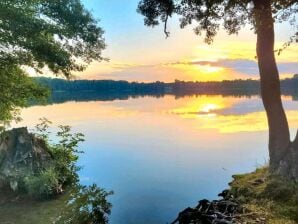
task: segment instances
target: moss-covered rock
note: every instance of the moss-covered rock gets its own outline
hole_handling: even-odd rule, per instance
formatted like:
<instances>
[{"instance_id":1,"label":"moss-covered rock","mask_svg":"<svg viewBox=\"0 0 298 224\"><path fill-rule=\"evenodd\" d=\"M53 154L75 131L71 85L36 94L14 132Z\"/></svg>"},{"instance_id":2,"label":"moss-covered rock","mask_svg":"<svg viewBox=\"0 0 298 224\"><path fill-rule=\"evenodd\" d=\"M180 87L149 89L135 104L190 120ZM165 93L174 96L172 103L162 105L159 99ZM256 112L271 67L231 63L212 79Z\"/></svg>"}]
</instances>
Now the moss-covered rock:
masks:
<instances>
[{"instance_id":1,"label":"moss-covered rock","mask_svg":"<svg viewBox=\"0 0 298 224\"><path fill-rule=\"evenodd\" d=\"M18 128L2 133L0 140L0 187L6 185L7 185L14 191L20 190L21 186L24 184L23 181L24 177L31 176L35 174L40 170L44 169L48 167L52 160L51 155L47 149L45 141L41 139L36 137L28 132L27 128Z\"/></svg>"}]
</instances>

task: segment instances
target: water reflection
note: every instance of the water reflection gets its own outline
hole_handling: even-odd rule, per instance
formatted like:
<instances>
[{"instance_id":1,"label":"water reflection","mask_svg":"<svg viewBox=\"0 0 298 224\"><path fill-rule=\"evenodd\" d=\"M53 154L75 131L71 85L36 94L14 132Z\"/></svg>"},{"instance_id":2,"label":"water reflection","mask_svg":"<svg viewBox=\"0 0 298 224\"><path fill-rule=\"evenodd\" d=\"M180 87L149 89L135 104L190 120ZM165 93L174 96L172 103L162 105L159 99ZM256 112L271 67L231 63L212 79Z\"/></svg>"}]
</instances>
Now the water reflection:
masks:
<instances>
[{"instance_id":1,"label":"water reflection","mask_svg":"<svg viewBox=\"0 0 298 224\"><path fill-rule=\"evenodd\" d=\"M210 115L216 115L218 111L219 111L225 108L229 108L233 106L235 100L238 100L235 98L225 98L218 96L201 96L197 97L191 98L179 107L168 111L171 113L176 114L181 116L184 118L193 118L204 115L209 115L206 117L210 117Z\"/></svg>"},{"instance_id":2,"label":"water reflection","mask_svg":"<svg viewBox=\"0 0 298 224\"><path fill-rule=\"evenodd\" d=\"M198 124L198 129L215 129L223 133L251 132L260 131L265 131L268 129L267 124L267 119L261 101L259 97L253 97L248 100L247 98L236 98L230 97L226 98L219 96L201 96L190 100L185 104L178 108L174 108L168 112L175 114L185 119L191 119ZM292 101L291 97L285 97L284 95L283 99L290 125L294 128L298 126L297 112L298 104L297 102Z\"/></svg>"},{"instance_id":3,"label":"water reflection","mask_svg":"<svg viewBox=\"0 0 298 224\"><path fill-rule=\"evenodd\" d=\"M215 129L221 132L226 132L233 133L243 131L263 131L267 130L267 122L266 117L261 100L258 96L243 97L239 97L215 95L206 95L190 96L179 98L169 95L159 98L148 97L126 98L125 100L101 101L93 101L77 103L73 101L53 106L36 106L32 107L37 114L42 114L46 110L55 122L62 123L66 120L73 122L87 119L97 122L99 117L107 119L123 117L137 116L138 113L149 112L147 113L162 114L169 116L176 115L184 119L190 119L195 120L197 128L202 129ZM290 124L293 128L298 126L298 122L295 115L298 102L294 101L292 97L288 96L283 96L283 100ZM22 114L26 123L36 123L38 117L34 117L30 115L32 109L24 110ZM158 117L164 119L165 116Z\"/></svg>"},{"instance_id":4,"label":"water reflection","mask_svg":"<svg viewBox=\"0 0 298 224\"><path fill-rule=\"evenodd\" d=\"M81 183L87 185L94 183L101 187L114 190L115 194L111 198L113 206L111 224L124 223L138 224L143 223L166 223L171 221L175 218L178 211L197 202L201 198L211 199L216 197L217 193L226 187L233 174L251 171L267 161L267 124L261 101L258 96L247 98L215 96L193 96L176 99L174 95L161 98L144 97L125 100L78 102L69 102L44 106L33 106L22 111L23 121L15 126L33 125L37 123L39 117L46 117L56 124L68 124L74 127L75 131L83 132L86 136L86 141L82 147L86 150L79 163L84 167L80 173ZM287 96L283 98L292 129L298 126L298 103Z\"/></svg>"},{"instance_id":5,"label":"water reflection","mask_svg":"<svg viewBox=\"0 0 298 224\"><path fill-rule=\"evenodd\" d=\"M70 188L68 188L64 194L55 196L55 198L44 200L36 200L21 194L15 194L10 190L1 188L0 197L0 224L26 224L39 223L48 224L83 223L108 223L108 216L111 210L111 204L107 201L107 197L112 194L112 192L108 192L94 185L86 187L79 184L75 184Z\"/></svg>"}]
</instances>

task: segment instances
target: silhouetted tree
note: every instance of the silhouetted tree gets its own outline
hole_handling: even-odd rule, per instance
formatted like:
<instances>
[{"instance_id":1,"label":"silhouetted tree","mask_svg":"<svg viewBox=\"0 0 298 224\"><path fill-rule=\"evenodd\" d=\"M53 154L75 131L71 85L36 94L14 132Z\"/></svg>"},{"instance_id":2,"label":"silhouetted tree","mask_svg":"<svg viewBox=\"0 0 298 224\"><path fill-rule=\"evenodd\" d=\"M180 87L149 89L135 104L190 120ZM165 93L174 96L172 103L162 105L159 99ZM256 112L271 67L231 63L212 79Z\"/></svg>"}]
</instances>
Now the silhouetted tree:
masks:
<instances>
[{"instance_id":1,"label":"silhouetted tree","mask_svg":"<svg viewBox=\"0 0 298 224\"><path fill-rule=\"evenodd\" d=\"M205 32L205 41L210 44L222 24L229 34L237 34L240 28L248 24L252 25L257 35L257 55L261 81L261 93L264 106L267 114L269 129L269 141L270 163L271 171L293 178L298 179L298 137L291 143L289 128L286 116L282 105L280 87L280 81L274 53L274 23L288 21L294 26L296 22L295 17L298 11L298 0L141 0L138 7L138 12L145 16L145 25L150 26L157 26L160 22L164 23L164 32L168 37L167 22L170 17L175 14L180 16L180 26L182 28L196 21L195 33L198 34ZM296 32L285 45L298 40L298 32Z\"/></svg>"}]
</instances>

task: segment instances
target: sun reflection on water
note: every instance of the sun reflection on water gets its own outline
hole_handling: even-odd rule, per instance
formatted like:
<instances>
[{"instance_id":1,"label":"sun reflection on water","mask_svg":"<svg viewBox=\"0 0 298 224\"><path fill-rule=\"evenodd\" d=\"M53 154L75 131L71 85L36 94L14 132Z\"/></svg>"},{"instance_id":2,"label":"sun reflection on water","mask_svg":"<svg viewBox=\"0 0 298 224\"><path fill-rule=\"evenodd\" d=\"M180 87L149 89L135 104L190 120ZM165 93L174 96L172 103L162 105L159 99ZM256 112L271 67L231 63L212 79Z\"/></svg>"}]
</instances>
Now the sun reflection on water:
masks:
<instances>
[{"instance_id":1,"label":"sun reflection on water","mask_svg":"<svg viewBox=\"0 0 298 224\"><path fill-rule=\"evenodd\" d=\"M268 130L268 127L266 115L261 103L261 99L254 97L252 99L232 97L212 96L199 96L183 101L184 103L175 108L168 111L170 114L178 116L183 119L190 120L193 128L203 130L209 129L216 130L221 133L253 132ZM294 127L298 126L298 118L296 110L291 109L286 111L289 121L290 127ZM290 103L294 103L290 97L282 97L286 104ZM252 100L255 102L249 103Z\"/></svg>"},{"instance_id":2,"label":"sun reflection on water","mask_svg":"<svg viewBox=\"0 0 298 224\"><path fill-rule=\"evenodd\" d=\"M205 96L207 95L179 98L172 96L167 96L158 99L149 97L136 99L131 99L127 101L99 102L70 102L62 104L43 106L36 106L23 109L22 112L23 122L18 123L18 126L25 126L29 124L36 124L39 117L46 117L55 123L60 124L70 124L75 125L91 123L94 125L100 125L104 124L108 121L114 121L117 128L119 122L124 122L123 126L131 127L132 124L142 124L141 131L146 131L149 126L165 123L170 127L177 128L183 128L195 134L200 130L206 130L211 132L228 133L247 132L268 131L266 115L260 98L256 96L249 98L241 97ZM283 97L290 127L293 128L298 127L298 101L293 101L291 97Z\"/></svg>"},{"instance_id":3,"label":"sun reflection on water","mask_svg":"<svg viewBox=\"0 0 298 224\"><path fill-rule=\"evenodd\" d=\"M220 97L201 96L197 98L190 98L186 101L184 101L184 104L178 106L177 108L171 109L169 111L170 114L176 114L184 118L194 118L202 116L211 117L217 116L217 112L225 108L232 106L233 103L227 99Z\"/></svg>"}]
</instances>

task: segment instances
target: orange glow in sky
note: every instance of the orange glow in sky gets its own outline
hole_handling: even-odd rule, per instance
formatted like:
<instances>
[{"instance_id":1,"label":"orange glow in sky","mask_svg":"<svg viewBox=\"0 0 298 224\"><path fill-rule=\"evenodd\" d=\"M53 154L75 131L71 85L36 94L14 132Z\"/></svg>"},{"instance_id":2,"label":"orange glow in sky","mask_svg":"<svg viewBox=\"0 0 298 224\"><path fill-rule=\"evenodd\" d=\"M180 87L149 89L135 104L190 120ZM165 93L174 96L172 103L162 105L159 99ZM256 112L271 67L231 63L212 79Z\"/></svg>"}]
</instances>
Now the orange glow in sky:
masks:
<instances>
[{"instance_id":1,"label":"orange glow in sky","mask_svg":"<svg viewBox=\"0 0 298 224\"><path fill-rule=\"evenodd\" d=\"M76 75L80 78L95 79L109 79L135 81L143 81L147 82L160 81L170 82L176 79L190 81L216 81L238 79L258 79L258 73L255 49L255 43L252 41L221 41L209 46L203 43L194 45L188 56L183 55L184 52L180 52L183 57L179 56L179 47L171 56L175 55L177 59L169 59L163 52L160 56L157 52L149 52L149 54L141 55L138 60L124 61L117 61L111 60L110 62L94 63L85 71ZM278 63L284 64L283 68L280 72L282 78L290 77L298 71L298 63L296 55L298 51L298 45L294 44L287 49L279 56L276 56ZM276 48L282 45L282 42L278 42ZM150 60L152 63L148 63Z\"/></svg>"},{"instance_id":2,"label":"orange glow in sky","mask_svg":"<svg viewBox=\"0 0 298 224\"><path fill-rule=\"evenodd\" d=\"M73 73L79 79L102 79L123 80L143 82L151 82L158 81L171 82L176 79L188 81L216 81L238 79L248 79L246 78L258 79L258 71L256 61L256 36L253 29L248 25L242 28L238 35L229 35L222 29L220 29L212 44L208 45L202 41L204 37L195 35L193 29L195 24L180 30L178 18L170 18L168 26L171 33L169 38L165 38L162 25L153 29L144 26L143 17L136 12L138 0L124 1L110 1L106 0L98 2L83 0L85 5L92 13L96 18L100 19L100 25L105 31L104 36L107 44L107 48L103 53L103 57L111 59L109 61L97 62L91 63L86 71ZM298 62L297 58L298 44L296 42L283 51L281 55L276 57L277 61L280 65L280 73L282 78L291 76L298 72ZM288 24L276 24L275 29L276 49L279 49L293 34L293 28ZM118 14L110 13L107 8L122 11ZM196 62L206 62L205 64Z\"/></svg>"}]
</instances>

